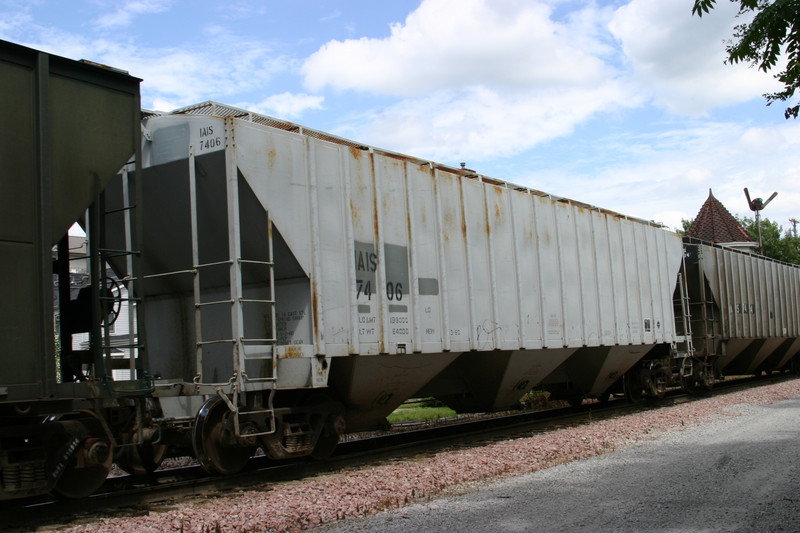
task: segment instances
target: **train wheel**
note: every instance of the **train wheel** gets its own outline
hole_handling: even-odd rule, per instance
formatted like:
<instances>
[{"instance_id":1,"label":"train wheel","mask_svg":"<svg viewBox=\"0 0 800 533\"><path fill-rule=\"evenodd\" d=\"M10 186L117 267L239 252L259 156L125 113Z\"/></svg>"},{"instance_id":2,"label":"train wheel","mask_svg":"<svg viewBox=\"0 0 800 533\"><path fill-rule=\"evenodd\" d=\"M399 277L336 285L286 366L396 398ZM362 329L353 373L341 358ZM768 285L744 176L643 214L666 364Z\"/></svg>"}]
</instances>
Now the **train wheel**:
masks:
<instances>
[{"instance_id":1,"label":"train wheel","mask_svg":"<svg viewBox=\"0 0 800 533\"><path fill-rule=\"evenodd\" d=\"M53 490L54 493L62 497L72 499L86 498L100 488L105 481L111 469L113 460L113 451L111 442L105 432L92 418L86 417L86 422L81 421L87 429L87 436L79 445L66 465ZM91 417L97 417L92 412Z\"/></svg>"},{"instance_id":2,"label":"train wheel","mask_svg":"<svg viewBox=\"0 0 800 533\"><path fill-rule=\"evenodd\" d=\"M649 395L654 398L660 399L664 398L666 391L666 381L667 383L666 373L663 368L659 367L655 371L651 373L647 380L647 386Z\"/></svg>"},{"instance_id":3,"label":"train wheel","mask_svg":"<svg viewBox=\"0 0 800 533\"><path fill-rule=\"evenodd\" d=\"M152 473L158 468L165 457L167 452L167 445L162 445L154 444L147 442L140 444L134 441L133 445L122 448L120 456L116 460L118 466L123 470L135 476L145 476ZM133 438L138 439L136 431Z\"/></svg>"},{"instance_id":4,"label":"train wheel","mask_svg":"<svg viewBox=\"0 0 800 533\"><path fill-rule=\"evenodd\" d=\"M623 387L625 396L628 402L633 403L638 403L642 400L643 394L643 388L642 386L639 372L635 370L632 370L624 374L623 379Z\"/></svg>"},{"instance_id":5,"label":"train wheel","mask_svg":"<svg viewBox=\"0 0 800 533\"><path fill-rule=\"evenodd\" d=\"M255 445L243 445L236 439L233 421L234 415L223 400L218 397L213 397L204 404L198 413L193 430L193 445L196 457L206 471L210 473L226 475L236 473L242 470L255 451Z\"/></svg>"},{"instance_id":6,"label":"train wheel","mask_svg":"<svg viewBox=\"0 0 800 533\"><path fill-rule=\"evenodd\" d=\"M698 391L698 384L696 378L691 375L689 376L681 376L681 383L682 387L687 394L696 394Z\"/></svg>"}]
</instances>

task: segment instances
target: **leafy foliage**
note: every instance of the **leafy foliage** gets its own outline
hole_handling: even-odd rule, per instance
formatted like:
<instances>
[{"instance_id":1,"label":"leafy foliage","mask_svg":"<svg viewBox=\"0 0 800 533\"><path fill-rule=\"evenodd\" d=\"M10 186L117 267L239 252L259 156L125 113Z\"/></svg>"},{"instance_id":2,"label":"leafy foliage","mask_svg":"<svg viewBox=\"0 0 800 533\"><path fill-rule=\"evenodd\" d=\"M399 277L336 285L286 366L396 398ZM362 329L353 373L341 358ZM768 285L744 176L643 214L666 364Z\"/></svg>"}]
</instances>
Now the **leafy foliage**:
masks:
<instances>
[{"instance_id":1,"label":"leafy foliage","mask_svg":"<svg viewBox=\"0 0 800 533\"><path fill-rule=\"evenodd\" d=\"M761 218L761 230L763 245L762 255L775 259L789 263L800 264L800 237L796 236L791 230L784 231L783 227L777 223L765 218ZM758 229L753 218L736 217L737 221L756 241L758 238Z\"/></svg>"},{"instance_id":2,"label":"leafy foliage","mask_svg":"<svg viewBox=\"0 0 800 533\"><path fill-rule=\"evenodd\" d=\"M729 63L747 62L768 73L777 64L781 55L785 53L788 61L786 69L774 76L785 86L782 91L764 95L768 105L776 101L784 101L790 99L800 87L800 3L796 0L729 0L734 3L739 3L738 18L755 14L751 22L737 25L734 30L733 36L735 40L728 42L726 49ZM716 0L695 0L691 14L701 17L715 7ZM797 117L800 106L786 108L785 117Z\"/></svg>"},{"instance_id":3,"label":"leafy foliage","mask_svg":"<svg viewBox=\"0 0 800 533\"><path fill-rule=\"evenodd\" d=\"M681 236L685 236L687 232L692 225L694 221L694 219L683 219L682 217L681 222L681 228L675 228L675 231L681 235Z\"/></svg>"}]
</instances>

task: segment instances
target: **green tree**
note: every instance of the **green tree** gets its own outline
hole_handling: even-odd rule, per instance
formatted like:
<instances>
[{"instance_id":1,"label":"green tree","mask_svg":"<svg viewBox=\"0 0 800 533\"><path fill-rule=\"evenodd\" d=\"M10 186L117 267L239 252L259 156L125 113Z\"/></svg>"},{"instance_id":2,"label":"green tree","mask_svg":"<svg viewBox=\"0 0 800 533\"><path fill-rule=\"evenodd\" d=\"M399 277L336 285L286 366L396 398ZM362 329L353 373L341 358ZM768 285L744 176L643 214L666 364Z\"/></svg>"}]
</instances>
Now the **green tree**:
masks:
<instances>
[{"instance_id":1,"label":"green tree","mask_svg":"<svg viewBox=\"0 0 800 533\"><path fill-rule=\"evenodd\" d=\"M694 219L685 219L681 218L681 228L675 228L675 231L682 236L685 236L687 232L694 222Z\"/></svg>"},{"instance_id":2,"label":"green tree","mask_svg":"<svg viewBox=\"0 0 800 533\"><path fill-rule=\"evenodd\" d=\"M776 66L781 55L785 53L787 60L786 69L774 76L783 84L783 91L763 95L769 105L776 101L785 101L793 97L800 84L800 3L796 0L729 0L739 4L738 18L753 15L752 22L736 25L733 35L734 40L727 42L726 49L728 56L727 63L748 62L766 73ZM692 14L701 17L715 7L716 0L694 0ZM800 104L786 109L784 116L797 118Z\"/></svg>"},{"instance_id":3,"label":"green tree","mask_svg":"<svg viewBox=\"0 0 800 533\"><path fill-rule=\"evenodd\" d=\"M800 238L796 236L790 231L784 231L783 227L768 219L762 217L761 222L761 230L763 245L763 250L762 255L775 259L789 263L800 264ZM758 228L756 227L755 220L751 218L737 216L735 220L752 236L754 240L758 240Z\"/></svg>"}]
</instances>

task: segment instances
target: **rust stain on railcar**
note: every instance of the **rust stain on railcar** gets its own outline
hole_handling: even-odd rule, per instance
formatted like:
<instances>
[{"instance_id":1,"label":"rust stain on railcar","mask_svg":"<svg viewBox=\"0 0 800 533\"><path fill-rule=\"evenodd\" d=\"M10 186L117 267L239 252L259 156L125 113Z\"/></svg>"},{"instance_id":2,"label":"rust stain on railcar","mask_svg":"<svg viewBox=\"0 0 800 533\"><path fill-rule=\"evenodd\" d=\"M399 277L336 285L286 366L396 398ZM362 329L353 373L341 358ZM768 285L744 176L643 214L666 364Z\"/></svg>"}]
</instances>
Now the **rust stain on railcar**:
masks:
<instances>
[{"instance_id":1,"label":"rust stain on railcar","mask_svg":"<svg viewBox=\"0 0 800 533\"><path fill-rule=\"evenodd\" d=\"M495 185L491 185L496 197L493 201L493 214L496 225L498 223L502 215L500 207L503 199L503 189ZM492 217L491 208L487 206L487 210L486 217L487 215L486 224L486 235L491 238L492 230L491 215ZM490 201L488 197L486 201Z\"/></svg>"},{"instance_id":2,"label":"rust stain on railcar","mask_svg":"<svg viewBox=\"0 0 800 533\"><path fill-rule=\"evenodd\" d=\"M497 198L495 205L495 219L500 219L502 213L500 207L503 202L505 189L502 187L496 186L492 186Z\"/></svg>"},{"instance_id":3,"label":"rust stain on railcar","mask_svg":"<svg viewBox=\"0 0 800 533\"><path fill-rule=\"evenodd\" d=\"M464 179L462 175L456 174L455 177L457 182L459 186L459 205L461 228L461 232L465 243L469 242L468 241L468 233L467 222L465 214L466 205L466 199L464 191L464 185L463 181Z\"/></svg>"},{"instance_id":4,"label":"rust stain on railcar","mask_svg":"<svg viewBox=\"0 0 800 533\"><path fill-rule=\"evenodd\" d=\"M349 175L344 177L345 180L350 180L351 185L350 202L351 215L354 229L364 230L364 221L362 215L363 207L355 198L362 198L370 187L365 181L365 176L363 170L362 165L358 163L362 158L364 154L363 150L355 147L348 147L350 154L355 161L353 164L348 165L349 169Z\"/></svg>"},{"instance_id":5,"label":"rust stain on railcar","mask_svg":"<svg viewBox=\"0 0 800 533\"><path fill-rule=\"evenodd\" d=\"M356 204L355 204L351 198L350 203L351 214L353 226L359 226L360 228L361 222L361 213Z\"/></svg>"},{"instance_id":6,"label":"rust stain on railcar","mask_svg":"<svg viewBox=\"0 0 800 533\"><path fill-rule=\"evenodd\" d=\"M316 281L312 278L310 281L311 297L311 307L312 329L312 335L315 342L319 332L318 315L318 297L316 285Z\"/></svg>"},{"instance_id":7,"label":"rust stain on railcar","mask_svg":"<svg viewBox=\"0 0 800 533\"><path fill-rule=\"evenodd\" d=\"M442 216L442 223L443 227L442 229L445 242L449 242L449 233L448 228L453 224L452 215L449 211L445 211Z\"/></svg>"},{"instance_id":8,"label":"rust stain on railcar","mask_svg":"<svg viewBox=\"0 0 800 533\"><path fill-rule=\"evenodd\" d=\"M352 146L350 146L349 149L351 155L354 159L359 160L365 152L361 148Z\"/></svg>"},{"instance_id":9,"label":"rust stain on railcar","mask_svg":"<svg viewBox=\"0 0 800 533\"><path fill-rule=\"evenodd\" d=\"M303 354L302 350L301 345L287 345L285 353L283 358L302 358Z\"/></svg>"},{"instance_id":10,"label":"rust stain on railcar","mask_svg":"<svg viewBox=\"0 0 800 533\"><path fill-rule=\"evenodd\" d=\"M267 154L267 158L268 168L271 171L273 171L275 167L277 156L277 154L275 148L270 148Z\"/></svg>"}]
</instances>

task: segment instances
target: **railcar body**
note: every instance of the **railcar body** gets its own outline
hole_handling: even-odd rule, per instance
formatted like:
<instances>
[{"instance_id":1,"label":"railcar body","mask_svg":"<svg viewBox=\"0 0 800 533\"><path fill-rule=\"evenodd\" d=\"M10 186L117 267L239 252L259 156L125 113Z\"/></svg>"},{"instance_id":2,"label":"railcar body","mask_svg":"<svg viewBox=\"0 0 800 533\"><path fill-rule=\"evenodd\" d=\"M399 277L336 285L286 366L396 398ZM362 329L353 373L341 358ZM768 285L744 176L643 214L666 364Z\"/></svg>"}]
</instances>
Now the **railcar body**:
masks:
<instances>
[{"instance_id":1,"label":"railcar body","mask_svg":"<svg viewBox=\"0 0 800 533\"><path fill-rule=\"evenodd\" d=\"M211 102L164 114L140 111L137 79L116 70L70 61L0 41L0 93L7 122L0 151L7 173L0 183L0 471L0 500L53 491L76 498L92 492L102 483L113 461L135 475L150 472L170 453L194 455L208 471L224 474L240 470L258 447L274 458L330 455L343 432L384 425L386 416L410 396L435 396L460 411L489 411L513 407L535 386L572 401L623 390L629 398L662 394L666 385L708 386L722 373L771 371L796 362L800 343L800 269L701 243L686 242L658 225L452 167L370 147L286 122ZM76 222L85 229L88 246L82 258L71 255L68 229ZM72 277L89 280L80 291L70 289ZM119 316L128 317L126 327L113 327ZM87 263L86 272L72 273L80 261Z\"/></svg>"},{"instance_id":2,"label":"railcar body","mask_svg":"<svg viewBox=\"0 0 800 533\"><path fill-rule=\"evenodd\" d=\"M102 417L120 407L120 389L132 396L149 392L142 373L115 383L101 369L96 380L78 380L67 368L96 363L100 370L107 359L102 345L99 261L92 262L93 280L80 301L71 300L67 233L73 222L97 216L97 210L87 215L87 210L128 159L140 149L139 125L140 121L139 79L117 70L69 60L0 41L0 103L4 120L0 156L4 168L0 186L0 428L0 500L55 490L67 495L83 495L104 479L111 464L114 436ZM87 350L72 350L72 335L80 333L92 337ZM91 253L100 257L96 239ZM61 347L57 357L56 340Z\"/></svg>"},{"instance_id":3,"label":"railcar body","mask_svg":"<svg viewBox=\"0 0 800 533\"><path fill-rule=\"evenodd\" d=\"M800 348L800 270L797 266L699 241L687 240L685 247L691 321L691 330L694 347L698 354L713 361L716 371L729 375L746 375L779 370L791 363L796 364L795 356Z\"/></svg>"},{"instance_id":4,"label":"railcar body","mask_svg":"<svg viewBox=\"0 0 800 533\"><path fill-rule=\"evenodd\" d=\"M435 395L461 411L511 408L525 392L542 383L570 383L576 396L601 394L656 345L670 345L676 341L672 296L682 257L681 238L653 224L477 175L470 169L449 167L364 146L291 124L211 102L145 119L143 157L144 206L143 270L147 328L152 372L163 379L156 384L157 393L174 417L193 417L204 395L276 390L273 402L300 389L325 389L343 406L347 427L357 430L383 423L386 415L413 394ZM280 419L261 428L259 434L281 426Z\"/></svg>"}]
</instances>

